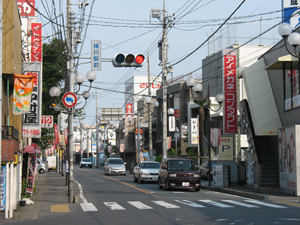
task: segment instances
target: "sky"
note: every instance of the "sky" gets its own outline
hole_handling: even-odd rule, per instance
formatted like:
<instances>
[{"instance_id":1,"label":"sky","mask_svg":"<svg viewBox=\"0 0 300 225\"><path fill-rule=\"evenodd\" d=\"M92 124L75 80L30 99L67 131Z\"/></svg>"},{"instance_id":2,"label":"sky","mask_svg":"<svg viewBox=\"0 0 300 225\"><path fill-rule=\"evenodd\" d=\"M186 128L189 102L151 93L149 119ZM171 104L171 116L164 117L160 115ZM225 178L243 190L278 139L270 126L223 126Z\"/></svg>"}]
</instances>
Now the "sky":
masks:
<instances>
[{"instance_id":1,"label":"sky","mask_svg":"<svg viewBox=\"0 0 300 225\"><path fill-rule=\"evenodd\" d=\"M276 44L280 39L277 29L281 19L281 0L247 0L242 4L243 0L165 0L167 13L174 19L172 28L168 28L167 38L169 46L168 53L168 61L173 67L173 74L169 74L167 79L192 73L194 78L201 78L202 59L211 54L236 43L241 45L245 44L257 46L261 44L267 46ZM156 18L151 18L151 9L163 9L164 0L130 0L126 1L120 0L87 0L88 4L85 8L85 16L81 18L81 11L78 7L78 0L71 0L71 10L75 12L77 22L82 24L81 38L83 42L78 47L79 57L91 57L91 40L101 40L101 58L111 59L118 53L129 54L127 53L150 55L150 74L157 77L161 71L157 43L161 38L162 22ZM98 108L122 108L125 102L125 82L134 75L147 76L147 63L136 71L132 68L114 67L111 62L101 62L101 71L96 71L97 77L92 86L91 95L84 109L86 114L82 122L90 126L96 126L96 91L97 95ZM57 27L48 22L52 18L62 13L57 22L61 24L66 24L66 0L51 0L44 1L36 0L36 6L39 11L38 16L38 21L46 24L43 31L43 37L51 36L43 41L46 42L57 34ZM90 59L79 59L78 72L85 75L91 68ZM82 90L87 89L89 82L85 81ZM221 29L207 41L208 37L212 35L219 28ZM232 17L220 28L225 21L230 16ZM79 124L79 120L75 118L73 122ZM231 15L241 4L240 8L232 15ZM265 33L260 37L256 38L260 33ZM79 104L75 107L82 107L83 103Z\"/></svg>"}]
</instances>

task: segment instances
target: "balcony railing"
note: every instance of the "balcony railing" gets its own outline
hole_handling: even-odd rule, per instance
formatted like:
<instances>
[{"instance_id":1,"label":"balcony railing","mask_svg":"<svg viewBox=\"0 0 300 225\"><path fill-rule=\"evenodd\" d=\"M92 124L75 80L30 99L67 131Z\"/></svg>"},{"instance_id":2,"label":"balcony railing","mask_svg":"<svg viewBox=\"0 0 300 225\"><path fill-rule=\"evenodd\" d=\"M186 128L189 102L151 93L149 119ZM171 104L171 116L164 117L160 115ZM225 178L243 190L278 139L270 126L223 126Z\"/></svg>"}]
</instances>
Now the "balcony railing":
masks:
<instances>
[{"instance_id":1,"label":"balcony railing","mask_svg":"<svg viewBox=\"0 0 300 225\"><path fill-rule=\"evenodd\" d=\"M19 131L13 126L2 126L2 138L12 139L19 140Z\"/></svg>"}]
</instances>

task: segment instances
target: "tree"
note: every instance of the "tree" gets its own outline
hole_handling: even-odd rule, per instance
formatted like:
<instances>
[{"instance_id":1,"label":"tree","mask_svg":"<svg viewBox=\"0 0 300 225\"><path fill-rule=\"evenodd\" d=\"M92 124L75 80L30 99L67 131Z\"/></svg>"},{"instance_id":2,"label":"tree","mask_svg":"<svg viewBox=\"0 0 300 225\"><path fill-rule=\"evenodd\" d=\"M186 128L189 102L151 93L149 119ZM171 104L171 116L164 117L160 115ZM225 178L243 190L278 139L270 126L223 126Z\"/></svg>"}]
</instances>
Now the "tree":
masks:
<instances>
[{"instance_id":1,"label":"tree","mask_svg":"<svg viewBox=\"0 0 300 225\"><path fill-rule=\"evenodd\" d=\"M50 96L49 91L51 87L56 86L62 86L67 73L67 52L66 43L60 39L54 38L48 43L43 43L43 80L42 84L43 92L42 106L42 110L41 115L53 115L54 122L57 122L57 115L61 112L57 112L51 107L55 100ZM42 150L46 149L48 146L52 145L52 141L54 138L53 132L54 133L53 129L47 129L43 128L42 131L42 137L38 139L33 139L33 143L38 144ZM58 97L57 100L59 102L61 101L61 97Z\"/></svg>"}]
</instances>

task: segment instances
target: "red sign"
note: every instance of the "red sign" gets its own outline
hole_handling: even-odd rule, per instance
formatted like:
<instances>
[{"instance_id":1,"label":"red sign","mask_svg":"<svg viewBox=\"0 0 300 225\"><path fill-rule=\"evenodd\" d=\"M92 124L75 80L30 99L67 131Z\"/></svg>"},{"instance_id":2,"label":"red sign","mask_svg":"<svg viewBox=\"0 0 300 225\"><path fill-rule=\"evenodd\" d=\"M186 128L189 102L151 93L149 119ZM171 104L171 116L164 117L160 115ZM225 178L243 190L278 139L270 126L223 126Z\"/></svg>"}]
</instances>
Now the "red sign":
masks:
<instances>
[{"instance_id":1,"label":"red sign","mask_svg":"<svg viewBox=\"0 0 300 225\"><path fill-rule=\"evenodd\" d=\"M154 89L160 89L161 87L162 86L158 83L156 84L152 83L151 88ZM140 88L148 88L148 83L140 83Z\"/></svg>"},{"instance_id":2,"label":"red sign","mask_svg":"<svg viewBox=\"0 0 300 225\"><path fill-rule=\"evenodd\" d=\"M126 106L126 112L127 116L126 114L127 117L132 117L132 115L128 115L127 113L133 113L132 104L133 103L127 103Z\"/></svg>"},{"instance_id":3,"label":"red sign","mask_svg":"<svg viewBox=\"0 0 300 225\"><path fill-rule=\"evenodd\" d=\"M53 126L53 116L42 116L41 119L41 127L44 128L52 128Z\"/></svg>"},{"instance_id":4,"label":"red sign","mask_svg":"<svg viewBox=\"0 0 300 225\"><path fill-rule=\"evenodd\" d=\"M34 8L35 8L35 0L18 0L17 3L19 11L20 16L35 16L36 14L36 12ZM27 3L29 2L30 4Z\"/></svg>"},{"instance_id":5,"label":"red sign","mask_svg":"<svg viewBox=\"0 0 300 225\"><path fill-rule=\"evenodd\" d=\"M180 109L174 109L174 114L175 118L179 118L180 116Z\"/></svg>"},{"instance_id":6,"label":"red sign","mask_svg":"<svg viewBox=\"0 0 300 225\"><path fill-rule=\"evenodd\" d=\"M68 92L64 94L62 99L63 103L65 106L70 108L75 106L77 103L77 98L75 94L71 92Z\"/></svg>"},{"instance_id":7,"label":"red sign","mask_svg":"<svg viewBox=\"0 0 300 225\"><path fill-rule=\"evenodd\" d=\"M42 62L42 23L31 23L31 61L34 62Z\"/></svg>"},{"instance_id":8,"label":"red sign","mask_svg":"<svg viewBox=\"0 0 300 225\"><path fill-rule=\"evenodd\" d=\"M236 82L236 57L235 52L231 52L231 54L225 55L224 58L224 94L225 98L224 109L224 133L229 134L233 134L237 133L237 95L236 91L237 87Z\"/></svg>"}]
</instances>

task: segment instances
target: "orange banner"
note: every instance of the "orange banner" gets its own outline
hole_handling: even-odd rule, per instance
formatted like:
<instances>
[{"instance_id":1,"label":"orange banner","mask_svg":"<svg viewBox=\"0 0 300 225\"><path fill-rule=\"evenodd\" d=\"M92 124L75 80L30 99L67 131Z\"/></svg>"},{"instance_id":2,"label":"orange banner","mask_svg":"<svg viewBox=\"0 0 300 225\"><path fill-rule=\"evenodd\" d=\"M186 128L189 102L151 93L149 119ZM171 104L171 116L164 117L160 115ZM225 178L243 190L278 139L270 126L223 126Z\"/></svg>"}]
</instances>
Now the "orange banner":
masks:
<instances>
[{"instance_id":1,"label":"orange banner","mask_svg":"<svg viewBox=\"0 0 300 225\"><path fill-rule=\"evenodd\" d=\"M14 83L13 102L13 113L16 115L23 114L29 111L30 109L31 96L33 88L35 77L35 75L19 75L15 74L14 77Z\"/></svg>"}]
</instances>

